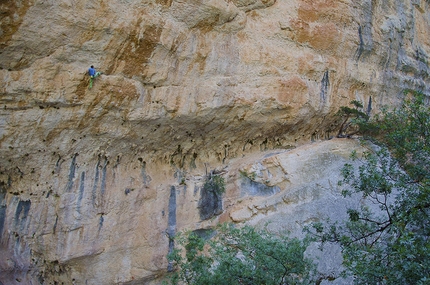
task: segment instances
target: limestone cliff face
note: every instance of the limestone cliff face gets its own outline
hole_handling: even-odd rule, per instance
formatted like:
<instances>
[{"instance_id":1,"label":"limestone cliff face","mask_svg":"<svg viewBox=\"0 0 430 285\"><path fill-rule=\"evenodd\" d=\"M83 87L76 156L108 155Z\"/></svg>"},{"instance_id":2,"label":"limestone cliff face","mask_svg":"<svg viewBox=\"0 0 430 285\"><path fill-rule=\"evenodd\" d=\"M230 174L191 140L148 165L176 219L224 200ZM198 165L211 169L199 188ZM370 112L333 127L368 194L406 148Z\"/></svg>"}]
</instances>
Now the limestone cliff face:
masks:
<instances>
[{"instance_id":1,"label":"limestone cliff face","mask_svg":"<svg viewBox=\"0 0 430 285\"><path fill-rule=\"evenodd\" d=\"M312 168L316 173L296 180L286 180L281 169L278 176L269 176L260 181L242 179L238 173L253 163L249 160L262 151L293 148L310 141L328 138L336 132L337 123L334 113L354 99L362 101L369 112L374 113L385 104L395 104L403 98L403 89L415 89L429 95L430 12L428 0L357 1L309 0L129 0L125 1L41 0L1 1L0 4L0 235L0 280L5 284L21 284L58 282L66 284L139 284L153 282L169 267L165 257L173 245L168 236L180 230L206 228L222 221L258 223L267 212L291 213L285 191L323 173L318 163ZM223 174L227 182L227 191L223 197L202 192L205 175L214 170ZM89 90L86 72L91 64L103 73ZM258 205L242 198L248 196L271 200ZM298 162L290 156L288 162L270 162L279 165L294 165ZM318 157L320 149L308 151Z\"/></svg>"}]
</instances>

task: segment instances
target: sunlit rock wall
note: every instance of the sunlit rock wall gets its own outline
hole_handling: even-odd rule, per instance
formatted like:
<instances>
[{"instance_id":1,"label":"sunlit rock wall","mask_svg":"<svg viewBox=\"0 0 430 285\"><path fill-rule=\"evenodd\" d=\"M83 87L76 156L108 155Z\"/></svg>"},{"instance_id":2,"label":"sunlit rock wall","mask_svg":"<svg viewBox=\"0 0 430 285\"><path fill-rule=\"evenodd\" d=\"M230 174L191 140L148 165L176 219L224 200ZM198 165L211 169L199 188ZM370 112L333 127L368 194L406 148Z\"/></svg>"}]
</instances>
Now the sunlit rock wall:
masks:
<instances>
[{"instance_id":1,"label":"sunlit rock wall","mask_svg":"<svg viewBox=\"0 0 430 285\"><path fill-rule=\"evenodd\" d=\"M429 6L428 1L380 1L194 0L115 1L51 0L15 1L0 3L0 226L1 241L0 280L5 284L55 283L75 284L139 284L155 280L166 272L168 265L165 256L174 243L168 237L184 228L195 229L209 227L221 221L251 222L249 211L235 208L241 195L264 193L271 198L286 190L286 182L260 184L238 178L238 168L230 167L235 159L252 157L262 151L293 148L308 142L327 139L336 134L338 123L334 113L352 100L362 101L366 112L373 114L386 104L392 106L402 100L405 89L415 89L429 95L428 55L430 51ZM227 191L222 198L201 191L207 174L213 171L221 173L227 181ZM103 73L89 90L86 72L91 64ZM318 173L322 164L312 168Z\"/></svg>"}]
</instances>

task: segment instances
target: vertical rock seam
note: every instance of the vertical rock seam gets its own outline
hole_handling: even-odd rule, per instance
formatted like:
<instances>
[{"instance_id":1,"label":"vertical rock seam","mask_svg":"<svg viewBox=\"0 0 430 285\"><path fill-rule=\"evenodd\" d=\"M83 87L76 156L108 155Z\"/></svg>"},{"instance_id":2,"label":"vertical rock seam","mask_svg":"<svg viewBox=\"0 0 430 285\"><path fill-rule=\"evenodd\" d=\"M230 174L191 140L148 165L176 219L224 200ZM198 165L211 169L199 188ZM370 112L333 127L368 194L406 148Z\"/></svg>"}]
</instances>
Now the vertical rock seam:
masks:
<instances>
[{"instance_id":1,"label":"vertical rock seam","mask_svg":"<svg viewBox=\"0 0 430 285\"><path fill-rule=\"evenodd\" d=\"M168 227L166 233L168 237L169 241L169 254L173 252L174 248L174 236L176 232L176 207L177 209L176 200L176 188L172 185L170 189L170 194L168 208ZM167 267L168 271L172 271L173 269L173 265L170 261Z\"/></svg>"}]
</instances>

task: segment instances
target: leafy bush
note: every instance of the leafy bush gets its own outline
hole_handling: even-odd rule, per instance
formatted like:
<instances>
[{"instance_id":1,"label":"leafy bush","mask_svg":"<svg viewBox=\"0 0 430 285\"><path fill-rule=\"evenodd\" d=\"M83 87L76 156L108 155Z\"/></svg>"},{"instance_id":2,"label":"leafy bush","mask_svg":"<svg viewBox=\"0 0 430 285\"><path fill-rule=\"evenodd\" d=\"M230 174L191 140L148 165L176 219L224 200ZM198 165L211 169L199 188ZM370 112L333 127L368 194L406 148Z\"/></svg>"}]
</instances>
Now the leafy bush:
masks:
<instances>
[{"instance_id":1,"label":"leafy bush","mask_svg":"<svg viewBox=\"0 0 430 285\"><path fill-rule=\"evenodd\" d=\"M195 285L246 284L310 284L310 274L313 268L312 263L303 255L308 243L295 239L291 239L285 236L279 236L267 231L258 231L251 227L236 228L229 224L224 224L217 228L216 236L209 240L205 240L192 232L175 238L186 251L184 255L178 248L168 257L176 266L177 270L171 280L172 285L182 282Z\"/></svg>"},{"instance_id":2,"label":"leafy bush","mask_svg":"<svg viewBox=\"0 0 430 285\"><path fill-rule=\"evenodd\" d=\"M225 191L225 182L224 178L220 175L216 175L212 174L208 176L203 186L204 189L208 191L213 192L219 195L223 194Z\"/></svg>"},{"instance_id":3,"label":"leafy bush","mask_svg":"<svg viewBox=\"0 0 430 285\"><path fill-rule=\"evenodd\" d=\"M363 125L369 120L369 116L361 110L363 106L360 101L354 100L349 103L355 107L351 108L346 106L342 106L336 115L342 118L343 120L340 127L338 132L337 137L349 137L353 135L358 133Z\"/></svg>"},{"instance_id":4,"label":"leafy bush","mask_svg":"<svg viewBox=\"0 0 430 285\"><path fill-rule=\"evenodd\" d=\"M425 103L423 94L415 93L414 99L406 101L402 108L384 112L381 117L369 123L369 128L378 134L380 146L379 150L367 153L357 174L350 165L346 165L342 171L344 178L341 183L345 188L344 194L360 193L370 203L366 205L362 205L360 209L348 209L349 219L346 223L316 223L308 231L321 242L332 242L339 243L343 250L344 264L346 268L345 274L355 276L355 284L429 284L430 278L430 149L430 108ZM379 211L368 206L373 204L378 205Z\"/></svg>"}]
</instances>

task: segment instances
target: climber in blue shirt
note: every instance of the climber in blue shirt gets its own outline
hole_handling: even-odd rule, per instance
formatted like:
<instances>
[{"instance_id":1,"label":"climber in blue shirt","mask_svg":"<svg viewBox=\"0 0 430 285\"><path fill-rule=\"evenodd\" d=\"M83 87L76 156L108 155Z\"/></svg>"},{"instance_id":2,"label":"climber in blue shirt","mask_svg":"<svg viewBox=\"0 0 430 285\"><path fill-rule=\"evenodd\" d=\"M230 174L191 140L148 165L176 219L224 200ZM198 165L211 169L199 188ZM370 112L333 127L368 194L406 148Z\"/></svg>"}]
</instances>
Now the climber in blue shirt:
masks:
<instances>
[{"instance_id":1,"label":"climber in blue shirt","mask_svg":"<svg viewBox=\"0 0 430 285\"><path fill-rule=\"evenodd\" d=\"M93 83L93 79L99 76L100 74L101 76L101 72L97 72L93 65L90 65L92 66L88 69L88 73L90 77L89 87L91 90Z\"/></svg>"},{"instance_id":2,"label":"climber in blue shirt","mask_svg":"<svg viewBox=\"0 0 430 285\"><path fill-rule=\"evenodd\" d=\"M92 64L88 71L88 72L91 77L94 77L96 74L96 70Z\"/></svg>"}]
</instances>

